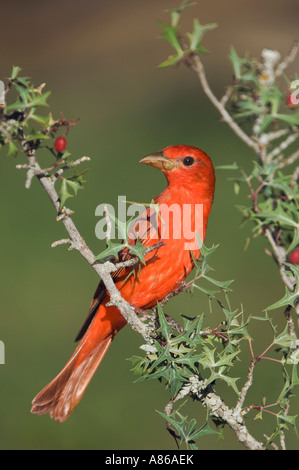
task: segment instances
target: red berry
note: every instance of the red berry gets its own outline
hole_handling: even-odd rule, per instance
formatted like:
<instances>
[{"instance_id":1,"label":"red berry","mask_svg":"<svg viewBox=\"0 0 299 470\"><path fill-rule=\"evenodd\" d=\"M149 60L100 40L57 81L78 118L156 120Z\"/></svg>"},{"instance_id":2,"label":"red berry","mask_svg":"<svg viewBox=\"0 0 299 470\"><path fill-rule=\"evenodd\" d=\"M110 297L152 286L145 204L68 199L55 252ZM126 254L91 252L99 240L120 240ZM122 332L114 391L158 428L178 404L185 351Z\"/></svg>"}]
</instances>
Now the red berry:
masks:
<instances>
[{"instance_id":1,"label":"red berry","mask_svg":"<svg viewBox=\"0 0 299 470\"><path fill-rule=\"evenodd\" d=\"M291 252L289 256L289 259L292 264L298 264L299 262L299 248L297 248Z\"/></svg>"},{"instance_id":2,"label":"red berry","mask_svg":"<svg viewBox=\"0 0 299 470\"><path fill-rule=\"evenodd\" d=\"M66 147L67 143L66 139L63 137L57 137L54 143L54 147L57 152L63 152L63 151Z\"/></svg>"}]
</instances>

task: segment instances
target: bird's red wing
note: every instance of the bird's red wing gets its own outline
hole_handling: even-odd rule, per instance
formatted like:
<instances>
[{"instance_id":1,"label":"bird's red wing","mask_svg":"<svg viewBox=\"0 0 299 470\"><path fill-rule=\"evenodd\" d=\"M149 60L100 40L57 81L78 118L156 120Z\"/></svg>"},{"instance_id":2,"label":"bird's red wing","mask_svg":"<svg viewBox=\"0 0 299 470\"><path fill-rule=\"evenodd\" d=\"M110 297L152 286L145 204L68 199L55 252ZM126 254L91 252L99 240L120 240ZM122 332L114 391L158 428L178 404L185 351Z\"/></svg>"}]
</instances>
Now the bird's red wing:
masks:
<instances>
[{"instance_id":1,"label":"bird's red wing","mask_svg":"<svg viewBox=\"0 0 299 470\"><path fill-rule=\"evenodd\" d=\"M107 292L106 288L103 282L104 281L100 281L97 288L92 300L86 319L83 324L78 334L75 339L76 342L80 340L84 335L90 324L100 305L103 301L106 296ZM112 279L117 283L118 278L125 273L125 268L121 268L111 274ZM131 259L129 255L127 259Z\"/></svg>"},{"instance_id":2,"label":"bird's red wing","mask_svg":"<svg viewBox=\"0 0 299 470\"><path fill-rule=\"evenodd\" d=\"M131 228L129 235L129 244L133 246L137 243L137 235L140 242L146 247L159 242L158 238L152 235L158 234L158 227L157 214L153 214L153 209L148 208L141 214ZM100 281L92 300L90 306L87 316L78 334L75 339L75 341L79 341L83 337L99 307L103 301L107 294L107 291L103 281ZM136 265L131 267L121 268L111 274L112 279L116 283L121 279L129 277L129 274L135 270ZM132 258L130 250L126 246L119 254L119 258L114 260L114 263L126 261ZM150 234L150 229L153 232Z\"/></svg>"}]
</instances>

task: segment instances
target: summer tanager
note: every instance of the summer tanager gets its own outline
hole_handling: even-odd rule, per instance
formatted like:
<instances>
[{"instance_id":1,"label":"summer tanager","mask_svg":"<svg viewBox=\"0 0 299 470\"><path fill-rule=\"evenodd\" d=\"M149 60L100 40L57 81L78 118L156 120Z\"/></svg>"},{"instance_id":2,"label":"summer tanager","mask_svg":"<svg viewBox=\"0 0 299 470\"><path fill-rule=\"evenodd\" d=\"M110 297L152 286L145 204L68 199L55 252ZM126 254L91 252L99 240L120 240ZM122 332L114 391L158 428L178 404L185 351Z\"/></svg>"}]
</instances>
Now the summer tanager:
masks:
<instances>
[{"instance_id":1,"label":"summer tanager","mask_svg":"<svg viewBox=\"0 0 299 470\"><path fill-rule=\"evenodd\" d=\"M154 211L148 207L138 218L130 239L130 245L136 244L136 235L145 246L152 246L161 241L160 247L148 253L145 257L145 263L120 269L111 275L123 298L139 311L152 308L166 296L177 289L192 270L195 261L200 255L197 233L204 242L215 186L215 175L211 160L204 152L193 146L177 145L168 147L159 152L150 155L142 159L141 163L147 164L161 170L167 178L168 186L154 201L158 208L163 207L165 212ZM101 281L94 295L87 318L76 339L80 341L71 358L62 370L33 400L31 412L39 415L49 413L52 418L59 422L66 420L81 399L91 379L107 351L115 335L127 323L117 307L108 305L110 297ZM119 255L120 260L127 260L131 255L127 247ZM202 208L201 217L195 217L198 206ZM169 209L168 215L165 209Z\"/></svg>"}]
</instances>

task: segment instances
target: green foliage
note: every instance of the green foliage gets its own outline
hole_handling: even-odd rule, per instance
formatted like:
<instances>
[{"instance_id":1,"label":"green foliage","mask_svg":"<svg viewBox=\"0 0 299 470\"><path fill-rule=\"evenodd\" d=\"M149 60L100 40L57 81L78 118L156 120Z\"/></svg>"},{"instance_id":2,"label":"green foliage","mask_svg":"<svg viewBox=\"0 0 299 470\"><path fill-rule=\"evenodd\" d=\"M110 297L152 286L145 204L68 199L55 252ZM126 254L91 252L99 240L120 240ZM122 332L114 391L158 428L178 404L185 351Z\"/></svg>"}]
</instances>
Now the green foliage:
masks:
<instances>
[{"instance_id":1,"label":"green foliage","mask_svg":"<svg viewBox=\"0 0 299 470\"><path fill-rule=\"evenodd\" d=\"M194 5L196 2L183 2L178 8L169 10L171 17L171 24L170 26L160 21L157 21L164 31L160 38L166 39L175 50L175 55L171 55L168 59L159 65L160 69L178 64L192 54L200 52L205 54L208 53L207 49L203 47L202 42L205 33L214 29L218 26L216 23L201 25L198 19L194 19L193 26L193 31L187 34L188 40L188 44L183 46L182 43L179 32L179 22L182 11L187 7Z\"/></svg>"},{"instance_id":2,"label":"green foliage","mask_svg":"<svg viewBox=\"0 0 299 470\"><path fill-rule=\"evenodd\" d=\"M273 358L281 367L284 379L281 390L277 387L278 398L275 404L278 411L271 411L277 417L273 424L275 428L273 433L279 433L275 426L280 429L288 423L295 426L295 416L289 416L285 411L286 402L293 393L294 389L298 384L297 370L299 357L294 337L289 334L287 325L284 331L278 332L272 321L266 313L264 317L257 317L253 316L245 319L242 309L231 310L228 294L228 287L232 281L219 281L211 277L207 278L205 272L212 269L208 263L209 258L216 251L216 246L209 248L201 244L202 258L196 264L197 271L194 279L188 287L192 287L205 278L212 284L219 287L218 291L207 290L206 294L212 302L213 309L220 308L223 314L223 321L215 329L204 325L206 318L204 314L191 318L182 315L182 324L177 324L165 316L163 308L158 304L156 315L157 331L158 335L154 346L141 346L146 352L145 357L135 356L131 358L133 365L132 371L138 376L137 382L153 379L157 379L166 385L169 391L170 399L173 404L171 414L158 413L166 419L171 430L175 430L178 445L185 444L186 448L196 449L198 445L198 439L208 433L216 433L215 429L210 428L208 416L206 422L199 429L195 430L197 424L193 417L189 422L187 415L183 415L183 408L187 404L187 400L176 410L174 405L179 398L185 398L184 389L194 376L200 381L203 396L211 387L216 390L220 382L231 388L235 393L237 398L240 393L239 383L241 379L235 376L233 370L239 359L243 343L247 344L252 339L250 331L252 321L267 322L273 334L273 341L269 348L275 347L276 354L280 354L280 359ZM258 414L252 419L263 418L263 407L260 405L251 407L259 410ZM266 405L264 412L270 413ZM263 358L264 352L259 358Z\"/></svg>"},{"instance_id":3,"label":"green foliage","mask_svg":"<svg viewBox=\"0 0 299 470\"><path fill-rule=\"evenodd\" d=\"M197 429L197 422L195 418L191 419L188 423L188 418L184 416L178 411L175 411L169 416L162 412L158 412L167 422L176 433L182 443L184 443L187 449L193 450L197 450L198 448L196 441L197 440L202 437L211 434L218 435L219 433L210 427L207 420L204 425Z\"/></svg>"},{"instance_id":4,"label":"green foliage","mask_svg":"<svg viewBox=\"0 0 299 470\"><path fill-rule=\"evenodd\" d=\"M39 112L49 106L47 101L51 93L50 91L44 92L45 84L35 87L29 78L20 76L21 68L17 66L14 66L6 87L6 92L8 99L11 95L16 95L16 100L12 103L7 103L1 111L0 118L0 147L7 146L8 151L7 156L17 156L27 145L27 150L34 153L41 148L47 148L53 159L53 164L47 169L47 173L52 176L53 181L60 183L58 191L60 198L60 208L62 209L67 199L76 195L79 189L83 187L84 180L83 177L87 170L80 172L77 169L74 162L71 157L71 153L66 150L62 152L56 152L53 147L53 141L60 129L65 129L65 133L68 133L69 129L76 124L76 121L67 121L64 117L54 120L51 113L43 115ZM71 170L69 176L62 176L62 171Z\"/></svg>"},{"instance_id":5,"label":"green foliage","mask_svg":"<svg viewBox=\"0 0 299 470\"><path fill-rule=\"evenodd\" d=\"M139 259L142 264L145 264L145 260L143 254L147 248L137 237L133 245L130 239L130 230L132 221L131 217L128 221L122 221L117 218L112 214L106 214L118 228L120 234L121 242L113 242L110 238L108 241L108 245L106 249L96 256L95 260L104 260L112 257L118 260L120 252L125 253L126 251L130 253L130 255L135 256Z\"/></svg>"},{"instance_id":6,"label":"green foliage","mask_svg":"<svg viewBox=\"0 0 299 470\"><path fill-rule=\"evenodd\" d=\"M235 80L233 85L234 91L231 101L239 111L233 113L235 118L245 118L255 120L258 115L261 119L257 133L259 135L270 127L277 126L277 124L285 124L288 126L295 126L299 125L299 112L292 112L285 103L285 98L287 95L287 88L285 82L276 78L275 74L271 70L262 72L260 63L256 60L248 57L240 58L234 48L231 47L229 56L231 61Z\"/></svg>"}]
</instances>

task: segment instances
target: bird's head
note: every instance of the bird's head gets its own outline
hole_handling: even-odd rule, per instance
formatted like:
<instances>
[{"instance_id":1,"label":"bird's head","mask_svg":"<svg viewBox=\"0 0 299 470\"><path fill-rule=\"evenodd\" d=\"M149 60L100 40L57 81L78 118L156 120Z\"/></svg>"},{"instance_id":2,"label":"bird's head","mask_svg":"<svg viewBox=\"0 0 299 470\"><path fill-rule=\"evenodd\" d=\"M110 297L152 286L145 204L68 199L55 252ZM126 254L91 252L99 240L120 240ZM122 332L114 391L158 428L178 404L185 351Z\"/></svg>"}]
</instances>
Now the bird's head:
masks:
<instances>
[{"instance_id":1,"label":"bird's head","mask_svg":"<svg viewBox=\"0 0 299 470\"><path fill-rule=\"evenodd\" d=\"M213 165L211 160L207 154L201 150L195 147L187 145L168 146L161 151L147 156L140 160L139 162L152 166L161 170L165 175L170 186L174 185L187 188L196 186L200 184L206 187L207 185L214 193L215 179L215 175Z\"/></svg>"}]
</instances>

